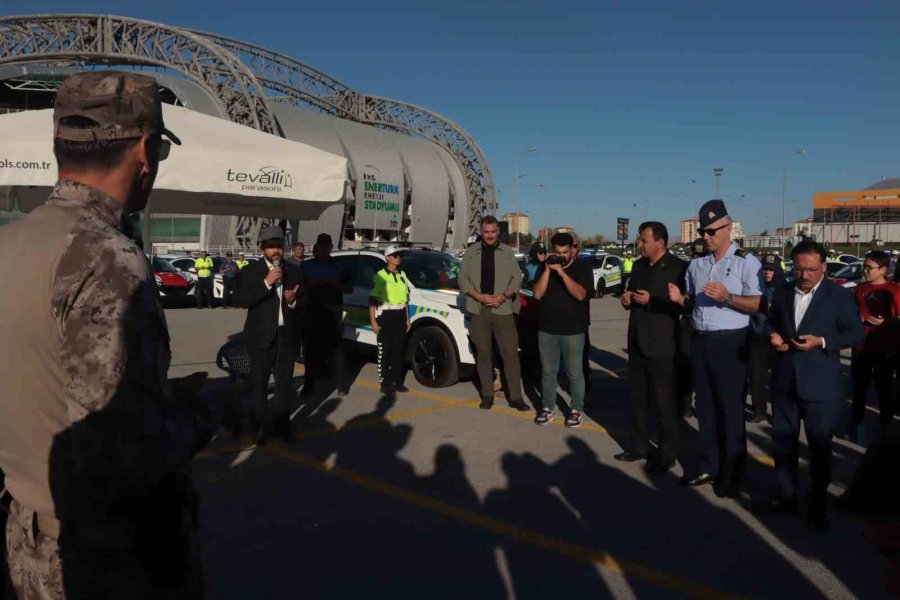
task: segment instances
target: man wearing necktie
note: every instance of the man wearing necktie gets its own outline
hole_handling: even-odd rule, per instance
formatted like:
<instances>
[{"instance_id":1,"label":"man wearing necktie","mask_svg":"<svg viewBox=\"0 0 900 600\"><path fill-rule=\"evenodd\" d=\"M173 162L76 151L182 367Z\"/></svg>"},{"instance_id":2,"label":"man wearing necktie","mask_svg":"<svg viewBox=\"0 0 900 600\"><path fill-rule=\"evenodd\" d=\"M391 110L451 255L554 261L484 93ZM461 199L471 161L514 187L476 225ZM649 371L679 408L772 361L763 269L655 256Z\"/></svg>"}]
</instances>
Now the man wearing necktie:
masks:
<instances>
[{"instance_id":1,"label":"man wearing necktie","mask_svg":"<svg viewBox=\"0 0 900 600\"><path fill-rule=\"evenodd\" d=\"M794 283L775 292L768 322L770 343L777 352L772 379L776 482L776 494L769 504L768 511L777 514L798 514L798 470L800 421L803 420L810 457L811 485L809 495L808 525L813 531L824 532L828 527L825 509L827 492L832 476L832 439L841 410L842 397L840 375L840 351L863 342L864 332L854 301L847 290L825 278L826 255L823 247L816 242L804 241L797 244L792 251Z\"/></svg>"},{"instance_id":2,"label":"man wearing necktie","mask_svg":"<svg viewBox=\"0 0 900 600\"><path fill-rule=\"evenodd\" d=\"M241 305L248 309L244 330L251 366L251 374L254 444L262 445L272 432L288 442L294 441L289 416L294 357L293 314L299 288L299 276L297 268L289 263L282 262L284 251L284 235L280 227L267 227L261 230L259 244L264 258L247 266L241 273L240 284ZM269 403L267 390L269 378L274 369L275 393L274 403Z\"/></svg>"}]
</instances>

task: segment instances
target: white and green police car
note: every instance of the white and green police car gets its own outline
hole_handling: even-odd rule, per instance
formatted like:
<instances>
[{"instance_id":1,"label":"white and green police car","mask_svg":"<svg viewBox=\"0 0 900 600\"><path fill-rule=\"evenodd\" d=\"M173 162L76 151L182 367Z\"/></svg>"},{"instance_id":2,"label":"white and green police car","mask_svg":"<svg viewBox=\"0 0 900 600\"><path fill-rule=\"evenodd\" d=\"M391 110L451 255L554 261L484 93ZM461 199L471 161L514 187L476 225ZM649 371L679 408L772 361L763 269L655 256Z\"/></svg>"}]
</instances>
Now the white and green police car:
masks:
<instances>
[{"instance_id":1,"label":"white and green police car","mask_svg":"<svg viewBox=\"0 0 900 600\"><path fill-rule=\"evenodd\" d=\"M461 261L448 253L426 249L410 248L402 251L401 269L406 273L410 286L409 309L411 328L407 344L407 359L412 372L418 382L429 387L445 387L458 382L461 368L474 366L475 362L467 330L467 316L464 310L465 301L458 289L457 278ZM386 261L381 251L372 249L334 251L331 256L344 281L353 281L353 292L344 296L344 338L371 346L377 346L376 334L372 331L369 320L368 301L375 273L385 267Z\"/></svg>"},{"instance_id":2,"label":"white and green police car","mask_svg":"<svg viewBox=\"0 0 900 600\"><path fill-rule=\"evenodd\" d=\"M605 294L615 290L621 290L623 281L622 279L623 267L622 259L618 256L606 254L598 254L590 255L582 254L578 259L589 261L593 272L594 284L594 289L597 298L602 298Z\"/></svg>"}]
</instances>

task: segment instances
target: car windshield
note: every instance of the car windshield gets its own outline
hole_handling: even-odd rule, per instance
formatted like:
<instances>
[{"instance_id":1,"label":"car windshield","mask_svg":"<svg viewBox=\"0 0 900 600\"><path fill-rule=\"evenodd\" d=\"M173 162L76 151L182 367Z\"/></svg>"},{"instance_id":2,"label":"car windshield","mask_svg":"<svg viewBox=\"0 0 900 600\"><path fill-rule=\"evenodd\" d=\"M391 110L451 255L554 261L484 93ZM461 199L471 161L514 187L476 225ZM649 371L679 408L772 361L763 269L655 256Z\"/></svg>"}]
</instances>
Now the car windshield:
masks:
<instances>
[{"instance_id":1,"label":"car windshield","mask_svg":"<svg viewBox=\"0 0 900 600\"><path fill-rule=\"evenodd\" d=\"M826 263L826 274L830 277L836 276L837 272L841 271L847 266L843 263Z\"/></svg>"},{"instance_id":2,"label":"car windshield","mask_svg":"<svg viewBox=\"0 0 900 600\"><path fill-rule=\"evenodd\" d=\"M848 265L841 269L837 271L833 276L837 278L841 278L849 280L855 280L861 278L862 271L859 264L851 264L853 265Z\"/></svg>"},{"instance_id":3,"label":"car windshield","mask_svg":"<svg viewBox=\"0 0 900 600\"><path fill-rule=\"evenodd\" d=\"M430 290L458 290L458 277L461 261L451 255L442 252L424 251L404 251L402 255L401 268L416 288Z\"/></svg>"},{"instance_id":4,"label":"car windshield","mask_svg":"<svg viewBox=\"0 0 900 600\"><path fill-rule=\"evenodd\" d=\"M152 259L152 267L154 272L178 272L178 270L170 263L166 260L154 256Z\"/></svg>"}]
</instances>

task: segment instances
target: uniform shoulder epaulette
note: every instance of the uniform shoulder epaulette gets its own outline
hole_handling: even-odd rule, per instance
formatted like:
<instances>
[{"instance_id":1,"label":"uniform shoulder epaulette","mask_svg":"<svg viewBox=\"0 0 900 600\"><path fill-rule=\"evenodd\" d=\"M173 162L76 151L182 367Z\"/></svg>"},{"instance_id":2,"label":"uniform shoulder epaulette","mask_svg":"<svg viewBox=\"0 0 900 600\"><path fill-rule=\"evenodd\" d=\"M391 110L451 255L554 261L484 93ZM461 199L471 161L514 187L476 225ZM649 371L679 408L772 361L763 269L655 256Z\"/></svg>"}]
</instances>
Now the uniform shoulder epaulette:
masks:
<instances>
[{"instance_id":1,"label":"uniform shoulder epaulette","mask_svg":"<svg viewBox=\"0 0 900 600\"><path fill-rule=\"evenodd\" d=\"M745 258L750 254L747 250L741 249L740 248L735 250L735 256L737 256L741 258Z\"/></svg>"}]
</instances>

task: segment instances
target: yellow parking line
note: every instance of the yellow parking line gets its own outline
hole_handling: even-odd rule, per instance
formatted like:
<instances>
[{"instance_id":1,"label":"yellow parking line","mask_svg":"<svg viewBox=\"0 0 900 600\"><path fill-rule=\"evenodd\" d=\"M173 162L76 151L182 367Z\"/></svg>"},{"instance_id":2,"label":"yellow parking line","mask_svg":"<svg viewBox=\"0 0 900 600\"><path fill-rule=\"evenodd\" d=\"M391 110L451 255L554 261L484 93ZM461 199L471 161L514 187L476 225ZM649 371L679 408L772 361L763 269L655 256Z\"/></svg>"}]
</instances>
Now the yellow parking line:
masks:
<instances>
[{"instance_id":1,"label":"yellow parking line","mask_svg":"<svg viewBox=\"0 0 900 600\"><path fill-rule=\"evenodd\" d=\"M467 524L574 559L591 563L608 570L641 579L656 586L700 599L729 599L742 597L737 595L719 590L705 584L689 580L629 561L616 558L608 553L575 544L468 510L446 502L396 486L338 466L330 465L278 443L272 443L262 449L270 453L313 470L454 519Z\"/></svg>"},{"instance_id":2,"label":"yellow parking line","mask_svg":"<svg viewBox=\"0 0 900 600\"><path fill-rule=\"evenodd\" d=\"M413 411L391 413L381 416L374 416L345 424L337 428L324 428L297 433L296 438L299 440L335 433L339 433L346 430L362 428L387 421L392 422L400 421L439 412L454 410L462 407L458 406L446 405Z\"/></svg>"},{"instance_id":3,"label":"yellow parking line","mask_svg":"<svg viewBox=\"0 0 900 600\"><path fill-rule=\"evenodd\" d=\"M383 416L375 416L345 424L337 428L321 428L297 433L295 437L300 440L333 434L337 434L349 429L357 429L387 421L392 422L400 421L439 412L454 410L462 407L450 405L441 406L411 411L391 413ZM248 449L248 444L236 443L213 449L205 449L194 456L195 459L207 458L224 454L231 454Z\"/></svg>"},{"instance_id":4,"label":"yellow parking line","mask_svg":"<svg viewBox=\"0 0 900 600\"><path fill-rule=\"evenodd\" d=\"M475 400L465 400L437 393L418 390L410 390L406 395L434 401L460 408L467 408L478 409L479 401ZM532 414L519 411L506 407L495 406L490 411L522 419L533 420ZM750 454L750 458L759 463L774 468L774 460L771 456L759 454ZM600 425L586 422L579 429L608 434L608 429ZM380 389L380 384L373 381L359 379L353 384L373 389ZM557 426L564 426L564 421L560 418L551 423Z\"/></svg>"},{"instance_id":5,"label":"yellow parking line","mask_svg":"<svg viewBox=\"0 0 900 600\"><path fill-rule=\"evenodd\" d=\"M418 390L412 390L402 395L406 395L448 404L458 407L481 410L479 407L479 401L475 400L465 400L431 392L427 392ZM533 420L533 413L520 411L511 408L498 406L495 405L490 412L503 414L525 420ZM599 425L585 422L580 429L602 433L608 433L607 429ZM376 382L367 380L358 379L354 384L373 389L379 389L380 385ZM552 422L553 425L560 426L564 425L563 420L558 419Z\"/></svg>"}]
</instances>

